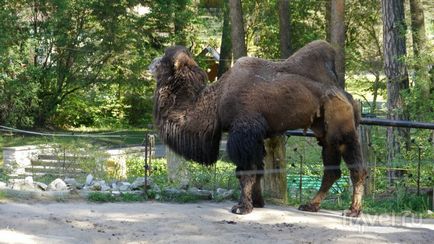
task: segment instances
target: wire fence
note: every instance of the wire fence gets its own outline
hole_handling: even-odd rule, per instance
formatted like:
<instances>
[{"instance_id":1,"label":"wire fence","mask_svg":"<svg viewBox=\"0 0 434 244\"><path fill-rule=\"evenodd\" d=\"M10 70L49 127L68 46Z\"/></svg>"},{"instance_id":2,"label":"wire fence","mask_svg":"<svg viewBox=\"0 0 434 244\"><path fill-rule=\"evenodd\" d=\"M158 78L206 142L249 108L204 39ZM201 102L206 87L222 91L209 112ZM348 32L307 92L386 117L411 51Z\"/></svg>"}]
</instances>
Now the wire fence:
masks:
<instances>
[{"instance_id":1,"label":"wire fence","mask_svg":"<svg viewBox=\"0 0 434 244\"><path fill-rule=\"evenodd\" d=\"M143 176L148 179L157 175L168 177L165 146L158 142L158 137L148 137L154 134L144 131L117 131L90 133L50 133L16 129L0 125L1 137L0 144L3 148L0 154L3 166L12 166L10 171L2 170L11 177L22 177L29 175L36 178L53 177L84 177L90 173L97 177L108 179L127 179L131 177ZM366 195L373 198L380 198L396 197L398 193L413 196L427 196L427 199L432 199L432 191L434 184L434 148L432 142L432 131L428 130L416 129L411 129L412 144L409 149L400 153L392 164L386 160L386 127L362 125L361 132L369 135L368 141L363 142L365 149L364 160L370 173L366 185ZM286 145L286 169L279 169L286 172L287 188L290 198L295 199L299 202L307 201L320 187L322 174L324 170L321 157L321 148L313 137L305 137L303 131L294 131L289 133ZM225 145L223 139L221 154L221 163L213 167L204 167L188 163L186 178L190 177L191 186L219 188L238 188L233 164L223 162L228 160L224 150ZM343 177L332 186L328 199L339 202L341 197L351 192L351 183L348 169L344 163L341 166ZM432 200L428 200L427 205L433 206ZM264 171L265 174L273 172Z\"/></svg>"}]
</instances>

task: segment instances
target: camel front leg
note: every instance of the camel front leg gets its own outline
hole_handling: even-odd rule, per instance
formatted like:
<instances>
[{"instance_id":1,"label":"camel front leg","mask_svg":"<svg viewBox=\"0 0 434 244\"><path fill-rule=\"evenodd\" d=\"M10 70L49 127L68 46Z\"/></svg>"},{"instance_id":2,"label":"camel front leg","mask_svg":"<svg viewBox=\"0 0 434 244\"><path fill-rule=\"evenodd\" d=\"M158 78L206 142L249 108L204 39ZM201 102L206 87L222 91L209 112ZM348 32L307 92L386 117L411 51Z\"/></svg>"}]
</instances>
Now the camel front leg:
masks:
<instances>
[{"instance_id":1,"label":"camel front leg","mask_svg":"<svg viewBox=\"0 0 434 244\"><path fill-rule=\"evenodd\" d=\"M252 198L253 206L256 208L262 208L265 206L265 202L262 195L262 191L261 182L262 174L256 174L256 180L254 184L253 183Z\"/></svg>"},{"instance_id":2,"label":"camel front leg","mask_svg":"<svg viewBox=\"0 0 434 244\"><path fill-rule=\"evenodd\" d=\"M252 191L255 184L256 179L256 175L240 172L236 172L239 174L238 177L240 183L241 193L239 202L235 205L232 208L231 212L237 214L241 214L241 215L250 213L253 210Z\"/></svg>"},{"instance_id":3,"label":"camel front leg","mask_svg":"<svg viewBox=\"0 0 434 244\"><path fill-rule=\"evenodd\" d=\"M299 206L299 210L313 212L319 211L321 202L325 198L327 193L332 186L341 176L340 164L341 156L336 146L330 145L331 144L321 143L325 145L323 145L322 154L324 169L321 185L319 190L315 196L308 204L304 204Z\"/></svg>"}]
</instances>

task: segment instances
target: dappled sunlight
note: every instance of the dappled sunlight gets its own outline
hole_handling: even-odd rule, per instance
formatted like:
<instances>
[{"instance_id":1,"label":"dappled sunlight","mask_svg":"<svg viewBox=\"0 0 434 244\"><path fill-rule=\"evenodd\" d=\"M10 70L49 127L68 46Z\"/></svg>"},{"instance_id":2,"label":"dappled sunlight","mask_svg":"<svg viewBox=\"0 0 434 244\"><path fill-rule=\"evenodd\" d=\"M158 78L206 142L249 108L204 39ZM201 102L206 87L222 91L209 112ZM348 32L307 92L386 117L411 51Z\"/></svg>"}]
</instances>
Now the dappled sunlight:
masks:
<instances>
[{"instance_id":1,"label":"dappled sunlight","mask_svg":"<svg viewBox=\"0 0 434 244\"><path fill-rule=\"evenodd\" d=\"M220 203L204 202L183 204L154 202L89 204L85 202L69 203L33 204L6 203L0 206L0 242L15 243L79 243L99 242L104 243L112 241L125 243L146 242L157 243L163 241L177 243L193 243L250 242L264 243L271 242L283 243L292 242L322 242L355 243L362 241L371 242L422 242L434 238L434 220L423 220L407 217L379 215L363 215L359 218L350 218L341 216L341 212L324 210L316 213L300 211L293 207L268 205L264 208L255 208L251 214L243 215L232 214L230 210L235 202L228 201Z\"/></svg>"},{"instance_id":2,"label":"dappled sunlight","mask_svg":"<svg viewBox=\"0 0 434 244\"><path fill-rule=\"evenodd\" d=\"M38 234L34 235L30 234L26 234L22 232L8 229L2 229L4 230L0 230L0 242L3 243L21 243L25 244L36 243L64 243L68 241L72 243L74 240L74 238L70 238L64 237L60 238L56 236L46 235L42 235Z\"/></svg>"},{"instance_id":3,"label":"dappled sunlight","mask_svg":"<svg viewBox=\"0 0 434 244\"><path fill-rule=\"evenodd\" d=\"M11 230L0 230L1 241L7 243L34 243L38 241L41 241L39 237L32 235L25 234L23 233Z\"/></svg>"}]
</instances>

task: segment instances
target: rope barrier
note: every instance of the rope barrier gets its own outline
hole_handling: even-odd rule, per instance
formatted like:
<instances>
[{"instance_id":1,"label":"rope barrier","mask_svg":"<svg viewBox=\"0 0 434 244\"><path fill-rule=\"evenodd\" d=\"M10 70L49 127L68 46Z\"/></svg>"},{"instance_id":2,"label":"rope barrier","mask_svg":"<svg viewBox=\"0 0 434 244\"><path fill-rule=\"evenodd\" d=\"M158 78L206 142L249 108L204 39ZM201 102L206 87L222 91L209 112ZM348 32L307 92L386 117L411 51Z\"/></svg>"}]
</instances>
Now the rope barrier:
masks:
<instances>
[{"instance_id":1,"label":"rope barrier","mask_svg":"<svg viewBox=\"0 0 434 244\"><path fill-rule=\"evenodd\" d=\"M77 134L71 133L73 134L59 133L48 133L38 132L26 130L18 129L10 127L0 125L0 130L6 132L12 132L24 134L35 135L40 136L61 137L71 137L92 138L124 138L122 139L129 138L144 138L141 136L136 136L116 135L95 134ZM114 132L112 133L116 133L118 132Z\"/></svg>"}]
</instances>

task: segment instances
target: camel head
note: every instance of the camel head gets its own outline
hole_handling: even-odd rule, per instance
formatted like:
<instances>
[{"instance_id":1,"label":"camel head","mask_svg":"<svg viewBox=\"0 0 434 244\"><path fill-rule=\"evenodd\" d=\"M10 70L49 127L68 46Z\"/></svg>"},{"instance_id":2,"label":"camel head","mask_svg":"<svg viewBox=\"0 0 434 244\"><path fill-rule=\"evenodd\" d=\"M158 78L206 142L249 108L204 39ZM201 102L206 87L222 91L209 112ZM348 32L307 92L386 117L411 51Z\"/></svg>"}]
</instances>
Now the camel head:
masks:
<instances>
[{"instance_id":1,"label":"camel head","mask_svg":"<svg viewBox=\"0 0 434 244\"><path fill-rule=\"evenodd\" d=\"M160 137L171 149L188 160L192 160L206 164L213 164L217 159L219 151L219 143L221 136L220 128L216 117L216 106L213 100L216 96L209 96L209 92L204 92L207 80L207 75L198 65L193 59L191 54L185 47L179 46L167 48L163 57L154 59L149 68L151 72L157 81L157 85L154 95L154 110L153 115L155 124L159 131Z\"/></svg>"},{"instance_id":2,"label":"camel head","mask_svg":"<svg viewBox=\"0 0 434 244\"><path fill-rule=\"evenodd\" d=\"M149 70L157 81L157 90L163 87L176 88L183 87L193 91L201 90L207 82L207 75L198 65L194 60L190 52L184 46L173 46L165 50L165 54L161 57L155 58L149 67Z\"/></svg>"}]
</instances>

